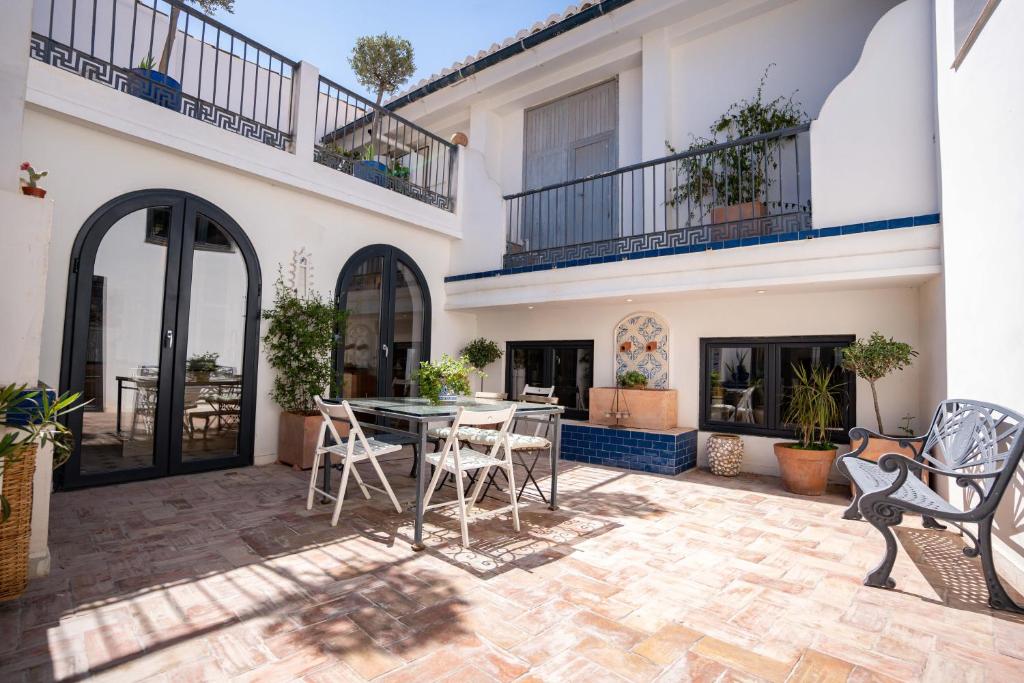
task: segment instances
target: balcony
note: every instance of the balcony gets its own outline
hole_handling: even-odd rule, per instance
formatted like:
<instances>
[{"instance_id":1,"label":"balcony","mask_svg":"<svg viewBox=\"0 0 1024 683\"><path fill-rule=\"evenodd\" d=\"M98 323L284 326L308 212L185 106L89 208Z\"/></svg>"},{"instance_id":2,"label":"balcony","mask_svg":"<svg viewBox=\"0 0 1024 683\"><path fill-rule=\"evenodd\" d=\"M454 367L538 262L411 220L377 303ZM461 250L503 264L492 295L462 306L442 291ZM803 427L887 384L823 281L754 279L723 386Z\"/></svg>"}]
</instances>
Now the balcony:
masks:
<instances>
[{"instance_id":1,"label":"balcony","mask_svg":"<svg viewBox=\"0 0 1024 683\"><path fill-rule=\"evenodd\" d=\"M809 124L728 142L691 148L684 152L558 184L505 196L506 226L505 268L559 267L657 255L665 255L795 239L811 227Z\"/></svg>"},{"instance_id":2,"label":"balcony","mask_svg":"<svg viewBox=\"0 0 1024 683\"><path fill-rule=\"evenodd\" d=\"M304 90L298 63L211 18L180 0L38 0L33 7L31 58L169 110L292 155L302 150L303 164L312 161L449 212L454 210L455 146L320 75Z\"/></svg>"}]
</instances>

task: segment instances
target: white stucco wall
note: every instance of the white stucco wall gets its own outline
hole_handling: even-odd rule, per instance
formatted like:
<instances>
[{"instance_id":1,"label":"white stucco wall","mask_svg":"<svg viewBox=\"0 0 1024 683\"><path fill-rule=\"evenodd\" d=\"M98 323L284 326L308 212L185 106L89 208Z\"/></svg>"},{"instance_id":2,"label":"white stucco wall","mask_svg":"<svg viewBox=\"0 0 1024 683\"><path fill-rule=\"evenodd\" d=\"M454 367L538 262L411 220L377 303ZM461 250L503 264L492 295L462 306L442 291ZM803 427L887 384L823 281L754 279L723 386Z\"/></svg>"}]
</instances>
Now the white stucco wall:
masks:
<instances>
[{"instance_id":1,"label":"white stucco wall","mask_svg":"<svg viewBox=\"0 0 1024 683\"><path fill-rule=\"evenodd\" d=\"M922 338L920 327L919 292L918 287L892 287L875 289L733 295L692 293L649 298L637 297L631 302L568 304L504 307L478 313L478 332L502 344L508 341L543 340L594 340L594 386L613 385L614 328L617 322L633 311L652 311L665 318L670 328L670 387L679 390L679 425L697 427L699 407L699 341L706 337L848 334L867 336L875 329L921 348L929 348L929 340ZM920 400L921 367L916 364L904 372L879 383L883 418L895 426L905 414L918 415ZM778 439L743 436L746 446L745 471L777 475L777 466L771 447ZM874 420L869 388L861 381L857 387L857 423L873 426ZM488 390L503 391L505 358L493 367L485 384ZM699 463L704 464L704 444L707 434L701 433Z\"/></svg>"},{"instance_id":2,"label":"white stucco wall","mask_svg":"<svg viewBox=\"0 0 1024 683\"><path fill-rule=\"evenodd\" d=\"M938 0L935 11L939 143L942 172L942 204L944 240L948 395L986 400L1024 413L1024 359L1019 350L1024 333L1024 319L1015 313L1016 304L1024 297L1024 278L1021 273L1020 256L1024 251L1024 173L1016 157L1024 147L1024 130L1019 123L1024 112L1024 91L1019 87L1024 53L1021 29L1024 24L1024 2L1001 1L958 70L953 70L953 0ZM997 544L1024 574L1024 524L1019 513L1024 505L1024 474L1018 472L1014 487L1003 500L997 519Z\"/></svg>"}]
</instances>

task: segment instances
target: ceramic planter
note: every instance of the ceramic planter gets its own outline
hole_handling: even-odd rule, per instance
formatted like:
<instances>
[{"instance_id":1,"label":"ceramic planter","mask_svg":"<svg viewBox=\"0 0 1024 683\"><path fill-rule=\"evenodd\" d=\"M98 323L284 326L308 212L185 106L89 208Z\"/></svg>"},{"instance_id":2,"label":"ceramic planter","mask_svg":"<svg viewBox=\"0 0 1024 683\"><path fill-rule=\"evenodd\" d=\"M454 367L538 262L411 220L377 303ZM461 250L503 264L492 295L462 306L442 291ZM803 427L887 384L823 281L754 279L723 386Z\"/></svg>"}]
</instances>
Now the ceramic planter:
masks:
<instances>
[{"instance_id":1,"label":"ceramic planter","mask_svg":"<svg viewBox=\"0 0 1024 683\"><path fill-rule=\"evenodd\" d=\"M295 469L310 469L312 465L322 418L319 413L309 415L287 412L281 412L279 422L278 445L277 457L279 463L290 465ZM349 424L336 422L336 427L342 437L348 436Z\"/></svg>"},{"instance_id":2,"label":"ceramic planter","mask_svg":"<svg viewBox=\"0 0 1024 683\"><path fill-rule=\"evenodd\" d=\"M673 389L620 389L621 401L629 416L617 421L620 426L642 429L663 430L677 427L678 393ZM589 390L589 414L588 419L590 423L612 426L617 424L615 417L609 417L615 398L616 389L612 387L594 387Z\"/></svg>"},{"instance_id":3,"label":"ceramic planter","mask_svg":"<svg viewBox=\"0 0 1024 683\"><path fill-rule=\"evenodd\" d=\"M128 90L130 94L158 105L176 111L180 111L182 99L182 89L180 83L166 74L150 69L135 68L128 73Z\"/></svg>"},{"instance_id":4,"label":"ceramic planter","mask_svg":"<svg viewBox=\"0 0 1024 683\"><path fill-rule=\"evenodd\" d=\"M709 437L706 445L709 468L713 474L720 476L737 476L741 470L744 453L744 444L742 438L736 435L715 433Z\"/></svg>"},{"instance_id":5,"label":"ceramic planter","mask_svg":"<svg viewBox=\"0 0 1024 683\"><path fill-rule=\"evenodd\" d=\"M793 443L776 443L773 447L777 459L784 488L789 491L800 495L819 496L825 492L830 472L838 449L822 450L800 449Z\"/></svg>"},{"instance_id":6,"label":"ceramic planter","mask_svg":"<svg viewBox=\"0 0 1024 683\"><path fill-rule=\"evenodd\" d=\"M47 192L44 188L36 187L23 186L21 187L23 194L39 198L44 198Z\"/></svg>"},{"instance_id":7,"label":"ceramic planter","mask_svg":"<svg viewBox=\"0 0 1024 683\"><path fill-rule=\"evenodd\" d=\"M768 214L766 205L762 202L758 201L715 207L712 210L712 223L716 224L734 222L746 219L763 217Z\"/></svg>"},{"instance_id":8,"label":"ceramic planter","mask_svg":"<svg viewBox=\"0 0 1024 683\"><path fill-rule=\"evenodd\" d=\"M373 160L356 160L353 165L353 175L358 178L384 187L387 183L387 168L385 164L379 161Z\"/></svg>"},{"instance_id":9,"label":"ceramic planter","mask_svg":"<svg viewBox=\"0 0 1024 683\"><path fill-rule=\"evenodd\" d=\"M457 402L458 396L455 392L450 389L447 385L442 385L438 398L440 403L453 403Z\"/></svg>"}]
</instances>

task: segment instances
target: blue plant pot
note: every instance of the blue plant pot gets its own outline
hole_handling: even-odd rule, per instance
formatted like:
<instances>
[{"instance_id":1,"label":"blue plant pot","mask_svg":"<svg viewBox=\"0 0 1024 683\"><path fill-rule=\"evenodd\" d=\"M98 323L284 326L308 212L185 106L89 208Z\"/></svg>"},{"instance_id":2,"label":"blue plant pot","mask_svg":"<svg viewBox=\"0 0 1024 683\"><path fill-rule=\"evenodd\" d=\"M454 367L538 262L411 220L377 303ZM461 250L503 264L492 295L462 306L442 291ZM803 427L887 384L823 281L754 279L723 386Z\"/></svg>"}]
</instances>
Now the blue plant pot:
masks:
<instances>
[{"instance_id":1,"label":"blue plant pot","mask_svg":"<svg viewBox=\"0 0 1024 683\"><path fill-rule=\"evenodd\" d=\"M383 187L387 185L387 168L384 163L374 160L357 160L353 166L353 175L356 177Z\"/></svg>"},{"instance_id":2,"label":"blue plant pot","mask_svg":"<svg viewBox=\"0 0 1024 683\"><path fill-rule=\"evenodd\" d=\"M23 392L14 401L3 419L8 426L22 426L30 423L31 418L42 405L42 389L31 389ZM52 403L56 397L56 392L45 389L48 399Z\"/></svg>"},{"instance_id":3,"label":"blue plant pot","mask_svg":"<svg viewBox=\"0 0 1024 683\"><path fill-rule=\"evenodd\" d=\"M453 403L457 402L458 395L446 386L442 386L439 396L439 401L442 403Z\"/></svg>"},{"instance_id":4,"label":"blue plant pot","mask_svg":"<svg viewBox=\"0 0 1024 683\"><path fill-rule=\"evenodd\" d=\"M182 89L180 83L166 74L150 69L135 68L131 70L128 80L128 89L130 94L158 105L176 111L180 111L182 99Z\"/></svg>"}]
</instances>

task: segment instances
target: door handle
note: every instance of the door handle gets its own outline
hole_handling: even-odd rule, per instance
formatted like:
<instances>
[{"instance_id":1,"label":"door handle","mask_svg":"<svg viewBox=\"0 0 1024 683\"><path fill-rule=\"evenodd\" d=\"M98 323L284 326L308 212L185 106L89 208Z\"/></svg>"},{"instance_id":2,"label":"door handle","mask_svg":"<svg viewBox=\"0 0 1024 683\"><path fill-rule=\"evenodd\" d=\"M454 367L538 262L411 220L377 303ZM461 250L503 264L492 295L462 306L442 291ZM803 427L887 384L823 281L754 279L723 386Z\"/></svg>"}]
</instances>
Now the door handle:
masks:
<instances>
[{"instance_id":1,"label":"door handle","mask_svg":"<svg viewBox=\"0 0 1024 683\"><path fill-rule=\"evenodd\" d=\"M164 342L164 346L169 349L173 347L174 339L174 335L173 330L168 329L165 333Z\"/></svg>"},{"instance_id":2,"label":"door handle","mask_svg":"<svg viewBox=\"0 0 1024 683\"><path fill-rule=\"evenodd\" d=\"M387 344L382 344L382 349L386 359L389 357L389 348Z\"/></svg>"}]
</instances>

